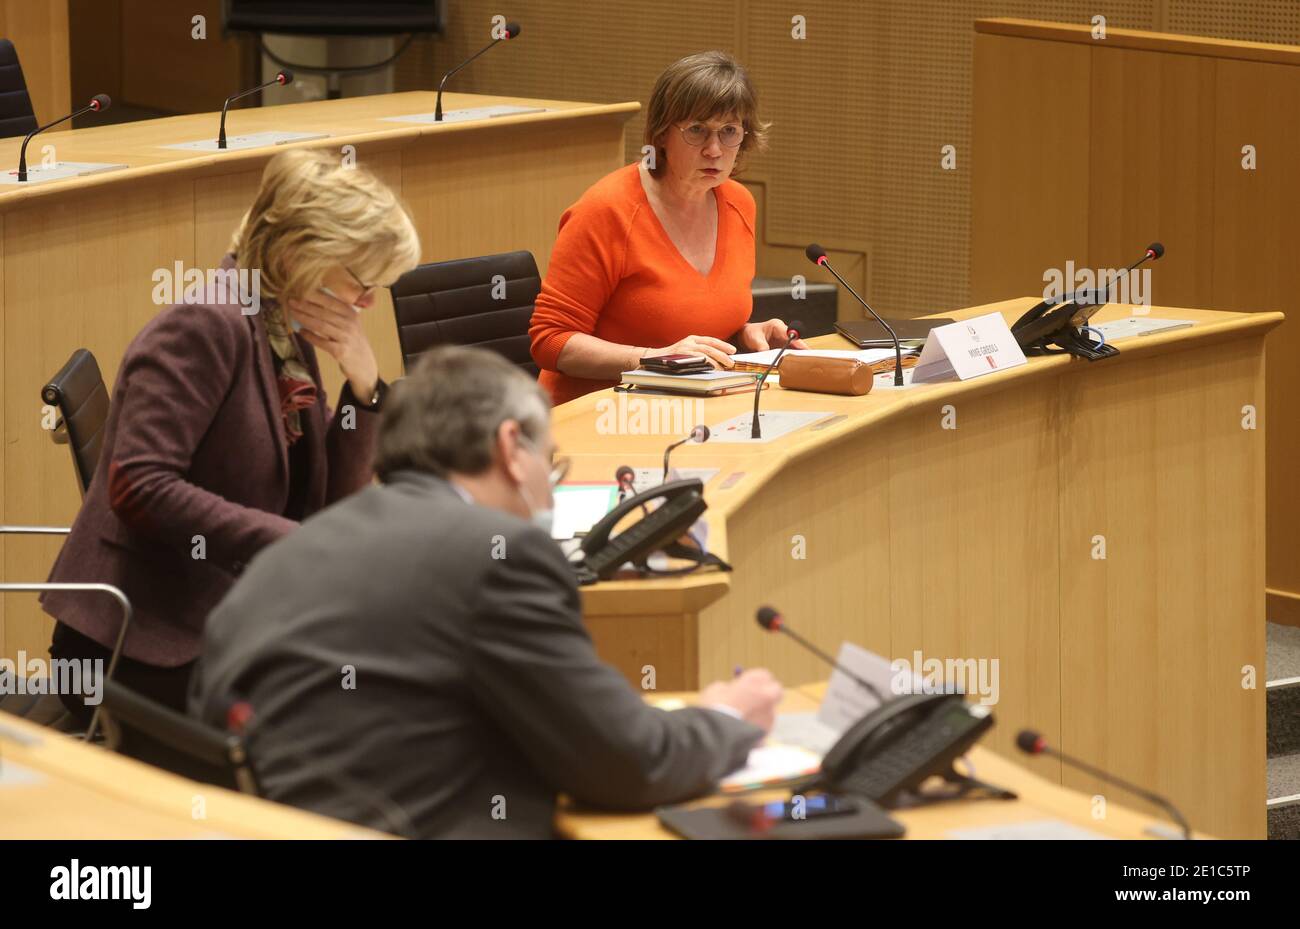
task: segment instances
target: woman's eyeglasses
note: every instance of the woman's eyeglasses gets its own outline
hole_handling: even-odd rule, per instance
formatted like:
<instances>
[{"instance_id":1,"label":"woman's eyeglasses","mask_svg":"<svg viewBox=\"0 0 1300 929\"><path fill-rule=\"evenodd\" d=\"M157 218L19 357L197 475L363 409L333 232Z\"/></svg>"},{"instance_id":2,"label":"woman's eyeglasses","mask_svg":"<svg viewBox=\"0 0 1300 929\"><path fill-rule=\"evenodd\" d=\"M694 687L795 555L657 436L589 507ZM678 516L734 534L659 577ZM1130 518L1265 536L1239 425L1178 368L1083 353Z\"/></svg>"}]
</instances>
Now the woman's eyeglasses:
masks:
<instances>
[{"instance_id":1,"label":"woman's eyeglasses","mask_svg":"<svg viewBox=\"0 0 1300 929\"><path fill-rule=\"evenodd\" d=\"M685 142L692 147L700 147L707 143L712 134L716 131L720 143L725 147L734 148L740 145L746 133L742 126L733 124L726 125L716 130L711 129L707 126L699 123L695 123L684 127L678 127Z\"/></svg>"},{"instance_id":2,"label":"woman's eyeglasses","mask_svg":"<svg viewBox=\"0 0 1300 929\"><path fill-rule=\"evenodd\" d=\"M354 302L358 302L372 295L379 286L378 284L366 284L350 269L344 266L344 270L350 275L362 290Z\"/></svg>"}]
</instances>

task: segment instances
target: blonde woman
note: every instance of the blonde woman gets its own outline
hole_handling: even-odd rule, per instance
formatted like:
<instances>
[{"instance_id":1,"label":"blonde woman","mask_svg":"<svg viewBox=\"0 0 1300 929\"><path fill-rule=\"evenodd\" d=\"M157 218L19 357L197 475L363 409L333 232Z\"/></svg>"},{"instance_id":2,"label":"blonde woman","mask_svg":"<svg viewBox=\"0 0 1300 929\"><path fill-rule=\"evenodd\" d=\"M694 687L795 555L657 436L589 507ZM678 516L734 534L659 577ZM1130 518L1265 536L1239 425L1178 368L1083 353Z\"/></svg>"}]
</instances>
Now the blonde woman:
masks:
<instances>
[{"instance_id":1,"label":"blonde woman","mask_svg":"<svg viewBox=\"0 0 1300 929\"><path fill-rule=\"evenodd\" d=\"M267 165L255 200L239 227L221 267L242 277L248 287L164 309L139 333L127 349L115 384L99 463L80 512L50 576L52 582L104 582L123 588L136 611L114 679L181 711L206 616L254 556L315 512L370 482L377 414L386 391L358 314L374 302L375 291L419 263L419 242L409 215L392 191L365 169L344 167L330 154L295 149L278 154ZM63 659L107 659L118 632L119 618L103 601L61 593L45 594L42 607L57 620L50 654ZM324 396L319 366L322 355L338 366L347 381L333 411ZM64 695L65 705L80 719L90 716L79 695ZM284 584L311 583L311 578L294 577Z\"/></svg>"}]
</instances>

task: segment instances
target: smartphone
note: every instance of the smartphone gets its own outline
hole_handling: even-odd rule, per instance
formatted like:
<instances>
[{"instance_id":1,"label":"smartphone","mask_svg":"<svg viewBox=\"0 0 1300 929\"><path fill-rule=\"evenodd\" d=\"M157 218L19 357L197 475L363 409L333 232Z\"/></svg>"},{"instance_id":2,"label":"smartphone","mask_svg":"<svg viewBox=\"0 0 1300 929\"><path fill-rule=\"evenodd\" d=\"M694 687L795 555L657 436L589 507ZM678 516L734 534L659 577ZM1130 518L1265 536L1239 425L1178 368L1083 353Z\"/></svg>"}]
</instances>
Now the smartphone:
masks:
<instances>
[{"instance_id":1,"label":"smartphone","mask_svg":"<svg viewBox=\"0 0 1300 929\"><path fill-rule=\"evenodd\" d=\"M802 804L791 801L776 801L762 805L764 815L773 820L794 821L846 814L856 812L857 806L851 801L827 794L804 796Z\"/></svg>"},{"instance_id":2,"label":"smartphone","mask_svg":"<svg viewBox=\"0 0 1300 929\"><path fill-rule=\"evenodd\" d=\"M653 356L643 359L641 367L658 370L674 372L711 369L712 365L706 357L700 355L684 354L669 354L671 355Z\"/></svg>"}]
</instances>

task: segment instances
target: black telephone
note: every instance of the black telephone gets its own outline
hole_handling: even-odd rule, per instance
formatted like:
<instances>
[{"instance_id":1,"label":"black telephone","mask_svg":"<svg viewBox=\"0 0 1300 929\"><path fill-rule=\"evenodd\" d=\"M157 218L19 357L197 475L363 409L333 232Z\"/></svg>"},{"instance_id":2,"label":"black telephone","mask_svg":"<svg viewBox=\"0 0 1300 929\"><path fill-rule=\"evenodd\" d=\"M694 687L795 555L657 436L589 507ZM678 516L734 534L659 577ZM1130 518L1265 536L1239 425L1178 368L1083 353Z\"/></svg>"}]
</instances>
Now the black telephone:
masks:
<instances>
[{"instance_id":1,"label":"black telephone","mask_svg":"<svg viewBox=\"0 0 1300 929\"><path fill-rule=\"evenodd\" d=\"M703 495L703 483L697 477L662 484L624 500L592 527L572 557L579 583L586 584L610 578L624 563L643 565L647 556L660 549L667 549L672 554L681 554L673 545L698 519L707 508ZM612 531L626 517L639 507L645 509L645 515L637 522L611 538ZM657 500L663 500L657 508L650 510L648 505Z\"/></svg>"},{"instance_id":2,"label":"black telephone","mask_svg":"<svg viewBox=\"0 0 1300 929\"><path fill-rule=\"evenodd\" d=\"M1065 353L1093 361L1119 354L1114 346L1094 342L1082 334L1081 329L1106 302L1108 295L1105 290L1081 291L1043 300L1021 316L1010 329L1026 356Z\"/></svg>"},{"instance_id":3,"label":"black telephone","mask_svg":"<svg viewBox=\"0 0 1300 929\"><path fill-rule=\"evenodd\" d=\"M886 808L895 808L905 792L917 792L924 781L935 774L958 786L961 794L974 787L992 790L996 796L1013 799L1015 795L979 782L955 771L951 763L962 755L993 725L993 717L986 707L967 703L960 693L904 694L882 704L852 725L823 758L818 784L828 790L865 797Z\"/></svg>"}]
</instances>

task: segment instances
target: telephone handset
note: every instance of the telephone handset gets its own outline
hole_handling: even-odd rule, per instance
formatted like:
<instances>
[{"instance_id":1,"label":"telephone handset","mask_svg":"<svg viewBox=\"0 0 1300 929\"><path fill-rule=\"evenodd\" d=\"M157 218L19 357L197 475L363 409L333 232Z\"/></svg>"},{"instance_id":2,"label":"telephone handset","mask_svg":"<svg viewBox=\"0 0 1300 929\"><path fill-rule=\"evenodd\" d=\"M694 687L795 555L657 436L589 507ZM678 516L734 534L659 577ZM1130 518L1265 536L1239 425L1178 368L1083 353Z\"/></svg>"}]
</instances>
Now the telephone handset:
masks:
<instances>
[{"instance_id":1,"label":"telephone handset","mask_svg":"<svg viewBox=\"0 0 1300 929\"><path fill-rule=\"evenodd\" d=\"M586 584L609 578L625 563L643 564L646 557L655 551L669 547L690 529L707 507L703 497L703 483L698 477L665 483L624 500L592 527L574 554L579 583ZM646 510L646 515L633 525L611 537L614 528L636 509L645 508L655 501L663 501L657 508Z\"/></svg>"},{"instance_id":2,"label":"telephone handset","mask_svg":"<svg viewBox=\"0 0 1300 929\"><path fill-rule=\"evenodd\" d=\"M968 704L961 694L903 694L879 706L850 727L823 758L819 782L828 790L867 797L885 808L892 808L906 791L914 792L933 774L966 786L988 787L954 771L951 763L962 755L993 725L993 717L986 707Z\"/></svg>"},{"instance_id":3,"label":"telephone handset","mask_svg":"<svg viewBox=\"0 0 1300 929\"><path fill-rule=\"evenodd\" d=\"M1104 304L1108 295L1103 291L1081 291L1043 300L1022 315L1011 328L1012 335L1027 355L1066 353L1092 360L1113 356L1119 352L1112 346L1094 342L1081 334L1081 329Z\"/></svg>"}]
</instances>

